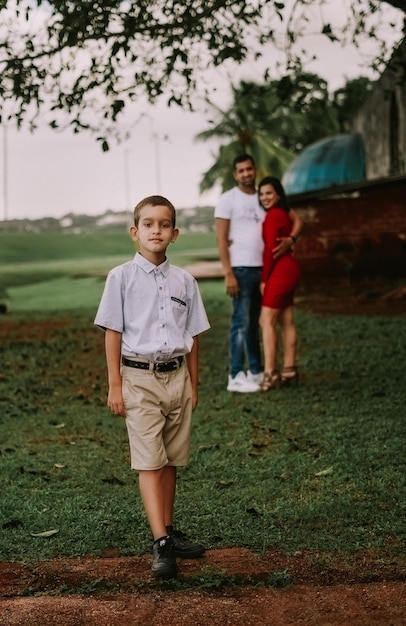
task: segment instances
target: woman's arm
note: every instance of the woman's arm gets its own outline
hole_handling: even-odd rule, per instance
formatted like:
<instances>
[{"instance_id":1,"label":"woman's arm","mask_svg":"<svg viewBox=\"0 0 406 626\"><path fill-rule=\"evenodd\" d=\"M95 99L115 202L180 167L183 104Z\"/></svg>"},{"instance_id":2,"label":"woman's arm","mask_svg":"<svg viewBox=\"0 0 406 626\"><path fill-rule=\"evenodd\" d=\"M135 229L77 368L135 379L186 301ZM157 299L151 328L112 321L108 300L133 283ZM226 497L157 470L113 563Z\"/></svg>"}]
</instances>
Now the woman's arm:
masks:
<instances>
[{"instance_id":1,"label":"woman's arm","mask_svg":"<svg viewBox=\"0 0 406 626\"><path fill-rule=\"evenodd\" d=\"M303 224L302 220L294 210L290 208L289 215L292 222L292 229L290 235L286 237L281 237L277 239L277 244L273 250L273 257L276 259L283 255L290 250L291 250L295 243L297 238L300 234L302 230Z\"/></svg>"}]
</instances>

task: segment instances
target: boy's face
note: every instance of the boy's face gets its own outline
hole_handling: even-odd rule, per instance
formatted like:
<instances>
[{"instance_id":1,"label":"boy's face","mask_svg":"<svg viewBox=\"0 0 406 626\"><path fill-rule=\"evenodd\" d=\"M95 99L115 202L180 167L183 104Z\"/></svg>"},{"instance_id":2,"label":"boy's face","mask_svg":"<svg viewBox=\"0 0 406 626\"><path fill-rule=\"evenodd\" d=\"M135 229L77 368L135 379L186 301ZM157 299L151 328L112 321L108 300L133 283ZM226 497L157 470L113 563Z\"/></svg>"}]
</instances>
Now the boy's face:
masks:
<instances>
[{"instance_id":1,"label":"boy's face","mask_svg":"<svg viewBox=\"0 0 406 626\"><path fill-rule=\"evenodd\" d=\"M177 228L173 228L172 223L172 214L169 208L163 205L154 206L147 205L141 209L139 220L138 227L134 226L130 227L130 235L134 241L138 241L141 254L152 262L159 262L165 258L166 247L177 239L179 232Z\"/></svg>"}]
</instances>

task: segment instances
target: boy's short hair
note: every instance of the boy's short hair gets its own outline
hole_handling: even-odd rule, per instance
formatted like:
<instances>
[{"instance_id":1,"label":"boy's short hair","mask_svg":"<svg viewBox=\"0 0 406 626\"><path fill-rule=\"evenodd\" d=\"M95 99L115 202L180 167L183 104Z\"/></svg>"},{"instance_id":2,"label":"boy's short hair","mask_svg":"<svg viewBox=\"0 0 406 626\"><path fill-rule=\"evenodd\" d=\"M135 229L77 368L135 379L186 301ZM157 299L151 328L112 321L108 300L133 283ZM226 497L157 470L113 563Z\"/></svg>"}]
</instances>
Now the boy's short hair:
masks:
<instances>
[{"instance_id":1,"label":"boy's short hair","mask_svg":"<svg viewBox=\"0 0 406 626\"><path fill-rule=\"evenodd\" d=\"M245 153L239 155L234 158L233 163L233 171L235 170L237 165L248 160L251 162L254 167L256 167L255 161L251 154L247 154L249 153Z\"/></svg>"},{"instance_id":2,"label":"boy's short hair","mask_svg":"<svg viewBox=\"0 0 406 626\"><path fill-rule=\"evenodd\" d=\"M166 198L162 196L158 195L153 195L147 197L142 200L135 206L134 211L134 224L137 228L139 222L141 210L147 205L158 206L165 206L170 209L172 216L172 227L175 228L176 224L176 211L174 205Z\"/></svg>"}]
</instances>

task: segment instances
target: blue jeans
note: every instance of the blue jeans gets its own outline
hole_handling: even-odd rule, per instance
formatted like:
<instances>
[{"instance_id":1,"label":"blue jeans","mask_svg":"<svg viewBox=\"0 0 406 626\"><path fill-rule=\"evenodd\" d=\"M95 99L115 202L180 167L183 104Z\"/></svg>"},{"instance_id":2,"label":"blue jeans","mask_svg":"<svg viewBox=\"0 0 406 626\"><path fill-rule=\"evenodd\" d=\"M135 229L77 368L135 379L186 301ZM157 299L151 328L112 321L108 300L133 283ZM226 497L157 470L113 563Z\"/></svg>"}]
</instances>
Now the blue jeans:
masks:
<instances>
[{"instance_id":1,"label":"blue jeans","mask_svg":"<svg viewBox=\"0 0 406 626\"><path fill-rule=\"evenodd\" d=\"M229 337L230 359L230 374L234 378L240 371L244 371L245 359L247 358L249 369L254 374L259 374L262 370L259 325L259 317L261 306L260 281L261 273L261 267L233 267L233 271L238 282L240 291L239 296L232 300L233 309Z\"/></svg>"}]
</instances>

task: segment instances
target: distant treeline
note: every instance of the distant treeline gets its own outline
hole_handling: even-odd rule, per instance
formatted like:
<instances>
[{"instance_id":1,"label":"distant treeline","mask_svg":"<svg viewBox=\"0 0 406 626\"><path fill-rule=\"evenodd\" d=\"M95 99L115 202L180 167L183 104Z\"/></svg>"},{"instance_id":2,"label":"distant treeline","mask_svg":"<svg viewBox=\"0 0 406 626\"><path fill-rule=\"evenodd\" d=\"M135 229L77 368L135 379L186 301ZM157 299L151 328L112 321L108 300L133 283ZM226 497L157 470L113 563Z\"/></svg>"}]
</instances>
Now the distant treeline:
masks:
<instances>
[{"instance_id":1,"label":"distant treeline","mask_svg":"<svg viewBox=\"0 0 406 626\"><path fill-rule=\"evenodd\" d=\"M104 214L95 216L83 214L70 213L60 218L46 217L38 219L10 219L6 221L0 221L0 231L5 232L92 232L96 230L119 230L126 229L132 222L132 212L107 210ZM186 209L178 209L177 214L177 226L181 229L192 232L208 232L214 230L214 207L203 206Z\"/></svg>"}]
</instances>

